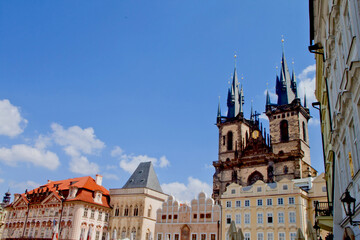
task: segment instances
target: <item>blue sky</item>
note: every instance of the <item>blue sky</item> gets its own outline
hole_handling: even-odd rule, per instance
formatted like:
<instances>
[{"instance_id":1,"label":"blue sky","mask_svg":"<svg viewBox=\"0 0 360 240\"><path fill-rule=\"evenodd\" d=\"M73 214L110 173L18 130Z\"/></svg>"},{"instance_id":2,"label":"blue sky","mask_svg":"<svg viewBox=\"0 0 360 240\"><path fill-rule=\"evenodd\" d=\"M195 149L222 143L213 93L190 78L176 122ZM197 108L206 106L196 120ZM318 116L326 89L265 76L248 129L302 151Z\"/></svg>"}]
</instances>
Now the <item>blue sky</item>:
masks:
<instances>
[{"instance_id":1,"label":"blue sky","mask_svg":"<svg viewBox=\"0 0 360 240\"><path fill-rule=\"evenodd\" d=\"M104 176L103 185L108 188L122 187L139 161L153 161L160 181L166 191L173 194L182 200L189 200L201 190L211 192L213 170L212 161L217 161L218 131L215 125L218 100L220 95L222 110L225 115L227 87L234 67L234 55L236 51L238 75L243 77L245 100L245 115L249 117L251 101L258 112L264 112L266 83L270 91L274 93L276 66L280 66L282 46L281 41L283 34L285 39L284 48L290 71L294 68L298 78L300 96L307 92L308 102L314 101L314 56L306 50L309 43L308 10L307 1L268 0L244 1L233 0L223 1L208 0L204 1L155 1L0 1L0 8L0 141L0 196L10 187L12 193L23 192L47 181L100 173ZM318 111L311 107L312 120L309 127L312 163L320 173L323 169ZM266 127L269 123L263 118L263 123Z\"/></svg>"}]
</instances>

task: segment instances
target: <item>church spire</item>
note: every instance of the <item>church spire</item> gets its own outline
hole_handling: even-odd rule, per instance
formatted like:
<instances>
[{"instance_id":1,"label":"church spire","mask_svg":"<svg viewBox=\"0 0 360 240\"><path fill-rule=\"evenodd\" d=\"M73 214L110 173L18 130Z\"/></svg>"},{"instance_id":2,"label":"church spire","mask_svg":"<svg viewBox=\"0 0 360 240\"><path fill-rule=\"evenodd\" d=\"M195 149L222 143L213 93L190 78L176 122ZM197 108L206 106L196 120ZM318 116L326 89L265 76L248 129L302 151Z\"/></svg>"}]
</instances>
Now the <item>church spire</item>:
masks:
<instances>
[{"instance_id":1,"label":"church spire","mask_svg":"<svg viewBox=\"0 0 360 240\"><path fill-rule=\"evenodd\" d=\"M295 98L298 98L297 85L295 73L293 68L291 82L291 88L295 95Z\"/></svg>"},{"instance_id":2,"label":"church spire","mask_svg":"<svg viewBox=\"0 0 360 240\"><path fill-rule=\"evenodd\" d=\"M227 117L229 118L233 118L237 116L240 112L240 98L239 84L237 75L236 66L234 68L234 72L233 76L232 83L228 92L228 97L227 101L228 111ZM235 57L236 59L236 54Z\"/></svg>"},{"instance_id":3,"label":"church spire","mask_svg":"<svg viewBox=\"0 0 360 240\"><path fill-rule=\"evenodd\" d=\"M278 96L278 105L282 105L291 103L295 98L295 94L292 88L292 79L291 79L284 51L284 47L283 46L282 57L280 74L280 78L279 80L277 76L276 83L276 93Z\"/></svg>"},{"instance_id":4,"label":"church spire","mask_svg":"<svg viewBox=\"0 0 360 240\"><path fill-rule=\"evenodd\" d=\"M306 93L304 93L304 108L307 108L307 104Z\"/></svg>"},{"instance_id":5,"label":"church spire","mask_svg":"<svg viewBox=\"0 0 360 240\"><path fill-rule=\"evenodd\" d=\"M242 85L241 88L239 95L239 102L240 100L239 108L240 106L239 112L242 113L243 113L244 98L243 89Z\"/></svg>"},{"instance_id":6,"label":"church spire","mask_svg":"<svg viewBox=\"0 0 360 240\"><path fill-rule=\"evenodd\" d=\"M268 89L266 95L266 106L267 106L271 105L269 93Z\"/></svg>"}]
</instances>

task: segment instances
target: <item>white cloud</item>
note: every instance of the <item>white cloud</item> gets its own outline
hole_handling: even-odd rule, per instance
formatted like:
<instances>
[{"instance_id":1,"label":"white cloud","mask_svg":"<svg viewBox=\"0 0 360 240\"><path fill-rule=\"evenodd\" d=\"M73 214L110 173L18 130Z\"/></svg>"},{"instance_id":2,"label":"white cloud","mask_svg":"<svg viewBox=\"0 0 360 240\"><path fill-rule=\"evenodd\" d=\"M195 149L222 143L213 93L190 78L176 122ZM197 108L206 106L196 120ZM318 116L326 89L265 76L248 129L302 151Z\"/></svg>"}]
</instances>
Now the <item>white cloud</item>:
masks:
<instances>
[{"instance_id":1,"label":"white cloud","mask_svg":"<svg viewBox=\"0 0 360 240\"><path fill-rule=\"evenodd\" d=\"M203 182L198 179L192 177L188 177L188 182L186 186L184 183L176 182L161 185L162 188L165 193L173 195L177 199L182 202L190 201L196 197L196 199L198 195L202 190L206 193L208 197L211 197L212 189L210 185L205 182Z\"/></svg>"},{"instance_id":2,"label":"white cloud","mask_svg":"<svg viewBox=\"0 0 360 240\"><path fill-rule=\"evenodd\" d=\"M11 188L13 192L14 191L13 189L17 190L18 194L19 193L25 192L26 188L27 190L31 190L34 189L40 186L41 184L35 182L30 180L22 182L17 182L11 181L9 184L10 190Z\"/></svg>"},{"instance_id":3,"label":"white cloud","mask_svg":"<svg viewBox=\"0 0 360 240\"><path fill-rule=\"evenodd\" d=\"M159 167L161 168L166 167L170 165L170 163L166 157L165 156L161 156L163 157L160 157L159 162Z\"/></svg>"},{"instance_id":4,"label":"white cloud","mask_svg":"<svg viewBox=\"0 0 360 240\"><path fill-rule=\"evenodd\" d=\"M122 155L123 154L123 150L118 146L115 146L113 150L111 152L111 156L113 157L117 157Z\"/></svg>"},{"instance_id":5,"label":"white cloud","mask_svg":"<svg viewBox=\"0 0 360 240\"><path fill-rule=\"evenodd\" d=\"M316 67L315 64L307 67L299 74L298 79L299 80L298 89L299 96L301 99L303 104L304 98L304 94L306 94L307 102L308 107L310 107L312 102L316 102L317 101L315 95L315 85L316 81L315 76Z\"/></svg>"},{"instance_id":6,"label":"white cloud","mask_svg":"<svg viewBox=\"0 0 360 240\"><path fill-rule=\"evenodd\" d=\"M120 160L119 165L122 169L132 174L140 163L143 162L152 162L155 167L158 167L163 168L167 167L171 164L170 163L166 156L162 156L158 159L154 157L150 157L146 155L125 154L123 150L118 146L115 146L113 150L111 151L111 155L112 157L116 157ZM105 167L108 169L113 168L110 166Z\"/></svg>"},{"instance_id":7,"label":"white cloud","mask_svg":"<svg viewBox=\"0 0 360 240\"><path fill-rule=\"evenodd\" d=\"M35 147L39 149L44 149L51 145L51 141L52 139L50 137L42 135L40 135L35 141Z\"/></svg>"},{"instance_id":8,"label":"white cloud","mask_svg":"<svg viewBox=\"0 0 360 240\"><path fill-rule=\"evenodd\" d=\"M20 113L19 108L11 104L9 100L5 99L4 100L0 100L0 135L6 135L4 136L14 137L22 133L27 124L27 120L22 117Z\"/></svg>"},{"instance_id":9,"label":"white cloud","mask_svg":"<svg viewBox=\"0 0 360 240\"><path fill-rule=\"evenodd\" d=\"M127 155L125 154L121 156L120 165L121 168L126 171L132 174L140 163L143 162L147 162L151 161L155 166L158 160L157 159L152 157L148 157L147 155L136 155L138 156L132 155Z\"/></svg>"},{"instance_id":10,"label":"white cloud","mask_svg":"<svg viewBox=\"0 0 360 240\"><path fill-rule=\"evenodd\" d=\"M21 162L34 164L36 166L41 166L53 170L57 168L60 164L58 157L55 153L41 149L36 148L23 144L14 145L10 148L0 148L0 160L6 164L11 166L15 166Z\"/></svg>"},{"instance_id":11,"label":"white cloud","mask_svg":"<svg viewBox=\"0 0 360 240\"><path fill-rule=\"evenodd\" d=\"M308 123L309 126L319 126L320 124L320 120L316 118L310 118L309 122Z\"/></svg>"},{"instance_id":12,"label":"white cloud","mask_svg":"<svg viewBox=\"0 0 360 240\"><path fill-rule=\"evenodd\" d=\"M78 173L84 175L94 175L98 173L99 173L99 167L96 163L90 162L89 161L85 156L72 156L71 160L69 164L69 170L75 173Z\"/></svg>"},{"instance_id":13,"label":"white cloud","mask_svg":"<svg viewBox=\"0 0 360 240\"><path fill-rule=\"evenodd\" d=\"M85 155L98 154L106 145L100 140L96 138L93 128L87 128L83 129L78 126L74 126L64 129L60 124L54 123L50 125L53 131L52 137L55 142L64 148L65 153L71 157L71 160L69 164L69 168L72 172L81 174L86 175L92 175L99 172L99 167L96 163L90 162Z\"/></svg>"},{"instance_id":14,"label":"white cloud","mask_svg":"<svg viewBox=\"0 0 360 240\"><path fill-rule=\"evenodd\" d=\"M5 180L0 178L0 183L4 183L5 181Z\"/></svg>"}]
</instances>

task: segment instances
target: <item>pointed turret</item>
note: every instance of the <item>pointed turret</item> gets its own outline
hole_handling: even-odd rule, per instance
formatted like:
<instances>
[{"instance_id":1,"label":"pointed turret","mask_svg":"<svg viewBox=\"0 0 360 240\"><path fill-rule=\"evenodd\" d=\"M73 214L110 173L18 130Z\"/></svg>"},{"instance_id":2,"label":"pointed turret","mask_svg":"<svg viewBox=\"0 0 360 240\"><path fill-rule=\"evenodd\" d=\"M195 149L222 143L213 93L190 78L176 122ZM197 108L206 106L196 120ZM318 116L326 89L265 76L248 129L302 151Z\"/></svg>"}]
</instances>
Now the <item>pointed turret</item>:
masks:
<instances>
[{"instance_id":1,"label":"pointed turret","mask_svg":"<svg viewBox=\"0 0 360 240\"><path fill-rule=\"evenodd\" d=\"M218 108L217 115L217 123L221 122L221 115L220 100L220 96L219 98Z\"/></svg>"},{"instance_id":2,"label":"pointed turret","mask_svg":"<svg viewBox=\"0 0 360 240\"><path fill-rule=\"evenodd\" d=\"M253 101L251 101L251 109L250 116L250 120L254 120L253 117L254 119L253 108Z\"/></svg>"},{"instance_id":3,"label":"pointed turret","mask_svg":"<svg viewBox=\"0 0 360 240\"><path fill-rule=\"evenodd\" d=\"M276 87L276 92L278 96L278 105L282 105L291 103L295 98L295 95L291 87L291 79L286 60L285 55L283 50L282 56L281 67L280 75L280 79L277 78Z\"/></svg>"},{"instance_id":4,"label":"pointed turret","mask_svg":"<svg viewBox=\"0 0 360 240\"><path fill-rule=\"evenodd\" d=\"M304 108L307 108L307 104L306 93L304 95Z\"/></svg>"},{"instance_id":5,"label":"pointed turret","mask_svg":"<svg viewBox=\"0 0 360 240\"><path fill-rule=\"evenodd\" d=\"M266 106L267 106L271 105L269 93L268 89L266 95Z\"/></svg>"},{"instance_id":6,"label":"pointed turret","mask_svg":"<svg viewBox=\"0 0 360 240\"><path fill-rule=\"evenodd\" d=\"M291 88L294 94L295 94L295 98L298 98L297 85L295 73L293 68L292 74L291 83Z\"/></svg>"},{"instance_id":7,"label":"pointed turret","mask_svg":"<svg viewBox=\"0 0 360 240\"><path fill-rule=\"evenodd\" d=\"M242 85L241 88L239 95L239 102L240 100L239 108L240 106L239 112L242 113L243 113L244 98L243 89Z\"/></svg>"},{"instance_id":8,"label":"pointed turret","mask_svg":"<svg viewBox=\"0 0 360 240\"><path fill-rule=\"evenodd\" d=\"M237 116L239 114L240 110L239 91L239 85L236 68L235 66L234 71L233 78L231 86L228 93L228 113L227 117L229 118L233 118Z\"/></svg>"}]
</instances>

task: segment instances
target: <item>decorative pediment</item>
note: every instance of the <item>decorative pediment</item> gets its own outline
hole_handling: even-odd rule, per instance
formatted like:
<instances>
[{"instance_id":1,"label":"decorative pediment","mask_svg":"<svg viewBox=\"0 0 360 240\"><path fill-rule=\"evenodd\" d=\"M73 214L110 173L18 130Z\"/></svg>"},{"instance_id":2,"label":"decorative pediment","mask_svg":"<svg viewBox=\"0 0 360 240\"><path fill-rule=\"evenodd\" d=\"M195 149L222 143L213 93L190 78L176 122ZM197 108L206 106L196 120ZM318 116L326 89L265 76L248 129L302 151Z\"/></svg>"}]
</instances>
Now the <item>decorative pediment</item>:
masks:
<instances>
[{"instance_id":1,"label":"decorative pediment","mask_svg":"<svg viewBox=\"0 0 360 240\"><path fill-rule=\"evenodd\" d=\"M43 203L41 204L52 204L50 203L56 204L61 202L60 198L53 192L41 202Z\"/></svg>"},{"instance_id":2,"label":"decorative pediment","mask_svg":"<svg viewBox=\"0 0 360 240\"><path fill-rule=\"evenodd\" d=\"M13 205L14 208L22 207L26 207L27 206L27 202L24 198L23 196L20 196L15 202Z\"/></svg>"}]
</instances>

